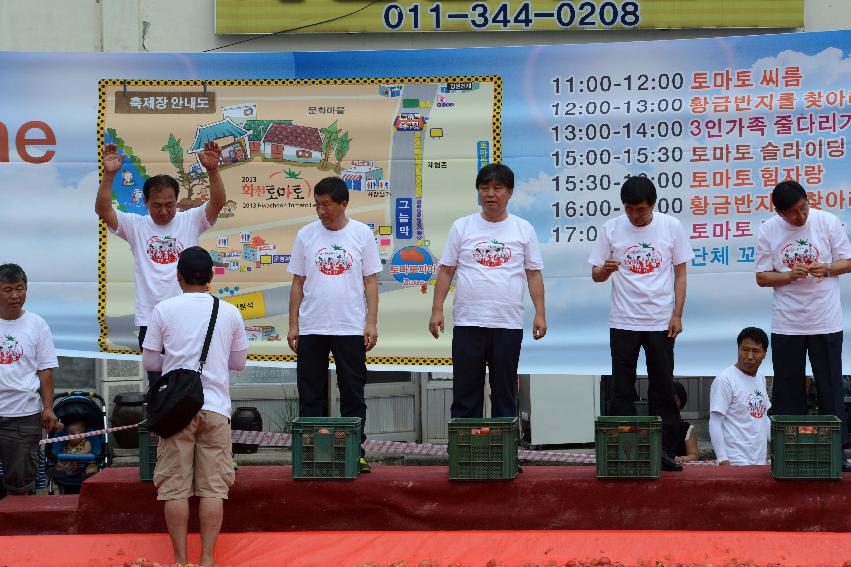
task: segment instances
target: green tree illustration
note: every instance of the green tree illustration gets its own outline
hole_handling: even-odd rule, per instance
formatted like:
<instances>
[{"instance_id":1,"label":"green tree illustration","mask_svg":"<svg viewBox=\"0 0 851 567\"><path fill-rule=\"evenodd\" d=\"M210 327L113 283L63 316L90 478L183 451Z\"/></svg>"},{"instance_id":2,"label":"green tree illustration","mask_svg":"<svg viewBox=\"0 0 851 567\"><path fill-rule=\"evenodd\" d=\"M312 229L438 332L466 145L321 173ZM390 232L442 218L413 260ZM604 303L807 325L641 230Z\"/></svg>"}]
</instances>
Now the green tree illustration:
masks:
<instances>
[{"instance_id":1,"label":"green tree illustration","mask_svg":"<svg viewBox=\"0 0 851 567\"><path fill-rule=\"evenodd\" d=\"M320 168L327 168L328 166L332 149L337 145L339 132L337 122L339 121L334 121L329 127L319 129L322 136L322 158L320 164Z\"/></svg>"},{"instance_id":2,"label":"green tree illustration","mask_svg":"<svg viewBox=\"0 0 851 567\"><path fill-rule=\"evenodd\" d=\"M168 153L170 162L174 167L176 171L176 178L180 187L186 190L188 199L192 200L196 189L203 187L209 187L207 172L194 176L186 171L184 157L184 151L181 144L181 140L176 138L171 132L167 143L160 150Z\"/></svg>"},{"instance_id":3,"label":"green tree illustration","mask_svg":"<svg viewBox=\"0 0 851 567\"><path fill-rule=\"evenodd\" d=\"M348 132L346 130L338 139L335 151L336 165L335 169L338 174L341 172L341 163L348 152L350 148L351 139Z\"/></svg>"}]
</instances>

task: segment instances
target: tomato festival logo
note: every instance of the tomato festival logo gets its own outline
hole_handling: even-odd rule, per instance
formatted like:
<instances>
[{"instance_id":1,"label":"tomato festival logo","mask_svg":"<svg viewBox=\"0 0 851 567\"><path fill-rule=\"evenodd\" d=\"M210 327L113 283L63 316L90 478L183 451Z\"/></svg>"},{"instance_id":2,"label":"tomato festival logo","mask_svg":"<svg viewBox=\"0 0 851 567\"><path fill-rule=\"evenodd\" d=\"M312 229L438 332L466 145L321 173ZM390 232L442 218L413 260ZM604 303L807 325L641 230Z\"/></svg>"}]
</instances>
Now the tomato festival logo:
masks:
<instances>
[{"instance_id":1,"label":"tomato festival logo","mask_svg":"<svg viewBox=\"0 0 851 567\"><path fill-rule=\"evenodd\" d=\"M473 252L474 259L480 264L487 267L498 267L507 263L510 259L512 254L510 249L504 243L494 239L488 242L480 242L475 245Z\"/></svg>"},{"instance_id":2,"label":"tomato festival logo","mask_svg":"<svg viewBox=\"0 0 851 567\"><path fill-rule=\"evenodd\" d=\"M342 245L332 244L330 249L325 246L316 253L315 263L320 272L324 274L333 276L340 275L350 270L353 264L353 258L345 249Z\"/></svg>"},{"instance_id":3,"label":"tomato festival logo","mask_svg":"<svg viewBox=\"0 0 851 567\"><path fill-rule=\"evenodd\" d=\"M23 349L15 337L6 334L0 347L0 364L13 364L22 358L23 354Z\"/></svg>"},{"instance_id":4,"label":"tomato festival logo","mask_svg":"<svg viewBox=\"0 0 851 567\"><path fill-rule=\"evenodd\" d=\"M639 243L639 245L635 245L628 248L624 254L624 263L629 270L634 273L641 274L651 273L657 269L662 265L662 255L649 243Z\"/></svg>"},{"instance_id":5,"label":"tomato festival logo","mask_svg":"<svg viewBox=\"0 0 851 567\"><path fill-rule=\"evenodd\" d=\"M183 251L183 245L173 237L168 235L161 237L155 235L148 239L146 251L150 259L157 264L170 264L177 261L181 252Z\"/></svg>"},{"instance_id":6,"label":"tomato festival logo","mask_svg":"<svg viewBox=\"0 0 851 567\"><path fill-rule=\"evenodd\" d=\"M748 395L746 402L749 411L752 417L759 419L765 416L767 409L765 400L765 396L758 388L755 391Z\"/></svg>"},{"instance_id":7,"label":"tomato festival logo","mask_svg":"<svg viewBox=\"0 0 851 567\"><path fill-rule=\"evenodd\" d=\"M781 252L781 258L784 265L791 269L797 265L802 265L809 266L818 262L819 252L808 240L801 239L786 245Z\"/></svg>"},{"instance_id":8,"label":"tomato festival logo","mask_svg":"<svg viewBox=\"0 0 851 567\"><path fill-rule=\"evenodd\" d=\"M436 271L435 263L429 251L423 247L413 245L404 247L396 251L391 260L391 273L396 280L406 287L425 287Z\"/></svg>"}]
</instances>

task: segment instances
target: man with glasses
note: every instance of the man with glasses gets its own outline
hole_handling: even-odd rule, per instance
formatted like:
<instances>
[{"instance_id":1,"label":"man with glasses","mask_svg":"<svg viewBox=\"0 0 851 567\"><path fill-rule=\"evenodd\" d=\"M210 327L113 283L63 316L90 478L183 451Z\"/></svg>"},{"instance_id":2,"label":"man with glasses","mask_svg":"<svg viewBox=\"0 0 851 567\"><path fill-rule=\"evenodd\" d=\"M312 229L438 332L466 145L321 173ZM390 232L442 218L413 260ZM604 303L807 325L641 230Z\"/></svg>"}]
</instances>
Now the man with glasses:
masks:
<instances>
[{"instance_id":1,"label":"man with glasses","mask_svg":"<svg viewBox=\"0 0 851 567\"><path fill-rule=\"evenodd\" d=\"M507 212L507 206L514 189L514 173L506 165L496 163L487 165L480 170L475 182L482 211L456 220L453 224L442 256L434 294L429 330L437 339L445 325L443 305L454 276L456 289L453 304L454 322L452 344L453 374L453 399L450 412L453 418L483 418L485 370L489 370L493 417L517 417L517 371L523 333L524 311L524 289L527 285L535 310L532 339L541 339L547 331L544 301L543 264L536 235L530 223Z\"/></svg>"},{"instance_id":2,"label":"man with glasses","mask_svg":"<svg viewBox=\"0 0 851 567\"><path fill-rule=\"evenodd\" d=\"M842 421L843 444L848 445L848 432L844 404L842 365L843 324L838 275L851 271L851 245L841 222L836 216L821 210L810 210L806 191L799 183L790 180L779 183L772 192L772 202L778 215L764 222L759 230L755 269L757 285L774 288L771 345L774 374L772 397L773 413L779 415L804 415L808 413L806 392L805 359L809 358L818 393L819 414L838 416Z\"/></svg>"}]
</instances>

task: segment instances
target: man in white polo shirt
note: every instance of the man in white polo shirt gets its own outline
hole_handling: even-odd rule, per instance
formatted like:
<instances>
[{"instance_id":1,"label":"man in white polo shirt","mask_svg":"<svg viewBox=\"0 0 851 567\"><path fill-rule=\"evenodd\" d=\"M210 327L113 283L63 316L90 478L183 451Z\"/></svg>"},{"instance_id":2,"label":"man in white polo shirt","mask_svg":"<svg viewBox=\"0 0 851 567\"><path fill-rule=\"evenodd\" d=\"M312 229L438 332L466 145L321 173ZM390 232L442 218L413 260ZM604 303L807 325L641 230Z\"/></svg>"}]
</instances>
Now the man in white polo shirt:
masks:
<instances>
[{"instance_id":1,"label":"man in white polo shirt","mask_svg":"<svg viewBox=\"0 0 851 567\"><path fill-rule=\"evenodd\" d=\"M222 524L223 504L234 481L234 475L231 447L229 370L243 370L246 361L248 344L242 317L236 306L220 300L214 330L201 377L204 400L202 408L182 431L159 441L154 481L159 499L165 501L164 513L174 552L174 562L183 565L188 564L186 545L189 514L189 496L199 496L199 514L202 549L199 565L214 565L214 548ZM197 369L213 308L214 298L206 291L213 276L213 260L205 249L195 246L183 250L177 263L176 276L182 294L163 301L153 309L143 347L143 362L146 370L168 372L174 369Z\"/></svg>"},{"instance_id":2,"label":"man in white polo shirt","mask_svg":"<svg viewBox=\"0 0 851 567\"><path fill-rule=\"evenodd\" d=\"M288 344L297 355L297 385L299 397L299 415L303 417L323 417L328 415L327 383L330 352L334 356L340 399L340 413L342 417L360 417L363 425L361 442L365 441L366 416L367 410L364 393L367 380L366 353L374 347L377 341L378 284L377 275L382 268L374 233L366 224L347 217L345 213L349 198L348 186L340 177L326 177L314 186L314 199L319 219L303 227L297 234L288 269L293 275L289 305L289 321ZM359 464L360 472L369 472L370 468L362 448Z\"/></svg>"},{"instance_id":3,"label":"man in white polo shirt","mask_svg":"<svg viewBox=\"0 0 851 567\"><path fill-rule=\"evenodd\" d=\"M809 358L818 393L819 414L837 416L842 422L842 443L848 445L848 432L844 401L842 362L843 320L838 276L851 271L851 244L842 223L836 216L821 210L810 210L807 193L799 183L790 180L779 183L772 192L772 203L778 214L763 223L759 230L755 268L757 284L761 287L773 287L771 341L774 376L772 390L773 413L780 415L806 415L808 411L806 396L806 358Z\"/></svg>"},{"instance_id":4,"label":"man in white polo shirt","mask_svg":"<svg viewBox=\"0 0 851 567\"><path fill-rule=\"evenodd\" d=\"M710 397L710 414L709 429L713 446L719 465L758 465L766 463L767 447L770 430L768 411L771 407L767 392L765 378L758 370L765 357L768 347L768 338L764 330L754 327L749 327L742 330L737 338L738 351L737 362L720 373L712 382Z\"/></svg>"},{"instance_id":5,"label":"man in white polo shirt","mask_svg":"<svg viewBox=\"0 0 851 567\"><path fill-rule=\"evenodd\" d=\"M452 418L482 418L483 412L485 376L487 367L491 391L492 417L517 417L517 374L524 327L524 298L526 285L535 309L532 332L533 339L538 340L546 334L543 263L534 229L528 221L508 213L507 207L514 190L514 172L502 163L492 163L479 170L475 183L482 211L457 219L451 227L440 263L429 326L430 333L437 339L444 330L443 305L454 276L456 285L453 307L452 359L453 363L453 399L450 411Z\"/></svg>"},{"instance_id":6,"label":"man in white polo shirt","mask_svg":"<svg viewBox=\"0 0 851 567\"><path fill-rule=\"evenodd\" d=\"M686 262L695 257L681 224L676 218L654 211L657 196L655 185L645 176L634 176L627 179L621 187L621 198L626 214L606 222L589 258L593 282L604 282L612 278L610 318L610 347L612 360L611 393L607 410L608 415L636 415L635 398L636 367L640 348L644 349L649 379L648 400L648 413L662 418L662 469L674 471L682 470L682 466L673 460L676 451L678 410L674 401L673 383L675 338L682 332L682 317L686 295Z\"/></svg>"},{"instance_id":7,"label":"man in white polo shirt","mask_svg":"<svg viewBox=\"0 0 851 567\"><path fill-rule=\"evenodd\" d=\"M181 291L176 281L175 266L182 249L198 245L200 235L214 224L227 199L223 182L218 167L221 161L221 151L215 142L208 142L198 156L207 173L210 185L209 200L202 206L179 212L177 208L180 187L177 180L169 175L157 175L147 178L143 187L144 203L150 214L142 215L119 211L114 208L112 194L113 181L122 168L126 155L118 153L116 144L106 144L103 149L103 175L96 198L96 212L112 232L129 243L133 257L135 280L135 311L134 324L139 327L139 347L143 344L150 314L154 307L162 300L179 295Z\"/></svg>"}]
</instances>

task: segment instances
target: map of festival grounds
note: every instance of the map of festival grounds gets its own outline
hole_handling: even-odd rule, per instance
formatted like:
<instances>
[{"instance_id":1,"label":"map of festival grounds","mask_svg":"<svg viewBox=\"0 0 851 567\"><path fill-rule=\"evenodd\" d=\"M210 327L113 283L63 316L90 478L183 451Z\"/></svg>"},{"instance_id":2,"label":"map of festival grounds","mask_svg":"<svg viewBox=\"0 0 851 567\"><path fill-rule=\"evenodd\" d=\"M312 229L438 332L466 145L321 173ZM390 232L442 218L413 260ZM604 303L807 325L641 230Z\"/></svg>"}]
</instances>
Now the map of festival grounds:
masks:
<instances>
[{"instance_id":1,"label":"map of festival grounds","mask_svg":"<svg viewBox=\"0 0 851 567\"><path fill-rule=\"evenodd\" d=\"M100 81L99 143L114 143L127 157L113 185L113 206L126 213L147 214L141 189L146 177L167 172L179 181L178 211L205 205L210 187L197 155L206 142L214 141L223 149L220 170L229 198L215 225L201 236L200 245L209 250L215 263L211 292L241 309L254 360L295 360L286 343L290 281L287 266L297 230L315 220L312 188L322 178L333 175L343 178L351 191L347 215L371 226L384 268L379 277L380 304L379 341L367 362L374 364L449 364L449 341L425 340L436 269L450 226L456 218L479 210L473 183L479 167L500 158L501 82L495 76L257 81ZM99 253L99 312L101 350L118 353L138 352L134 323L134 283L132 258L128 244L108 231L101 222ZM172 262L176 254L167 242L151 243L163 263Z\"/></svg>"}]
</instances>

